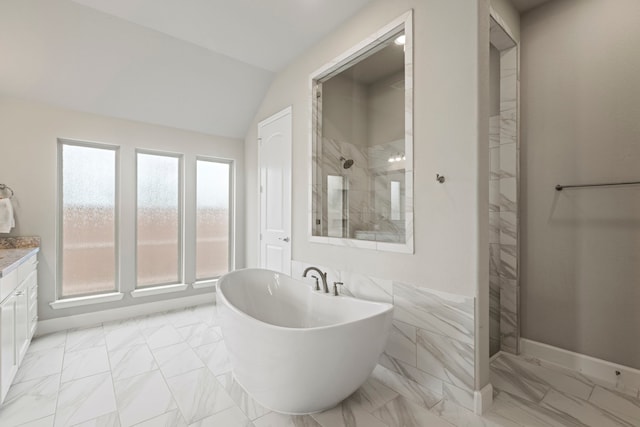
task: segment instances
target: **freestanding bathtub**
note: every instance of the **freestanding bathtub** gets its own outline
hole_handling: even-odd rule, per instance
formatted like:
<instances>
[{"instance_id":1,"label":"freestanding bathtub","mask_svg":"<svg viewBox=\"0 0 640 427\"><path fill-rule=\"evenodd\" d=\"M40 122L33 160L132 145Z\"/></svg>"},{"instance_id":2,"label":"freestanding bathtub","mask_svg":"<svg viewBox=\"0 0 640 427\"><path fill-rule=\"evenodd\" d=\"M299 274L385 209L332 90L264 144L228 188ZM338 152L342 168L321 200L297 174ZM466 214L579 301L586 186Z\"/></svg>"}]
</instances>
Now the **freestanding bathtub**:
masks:
<instances>
[{"instance_id":1,"label":"freestanding bathtub","mask_svg":"<svg viewBox=\"0 0 640 427\"><path fill-rule=\"evenodd\" d=\"M268 409L289 414L309 414L331 408L347 397L363 384L374 368L385 346L390 331L393 308L391 304L366 301L344 296L336 296L315 291L306 283L273 271L261 269L245 269L229 273L220 278L217 287L217 298L222 330L235 378L253 398Z\"/></svg>"}]
</instances>

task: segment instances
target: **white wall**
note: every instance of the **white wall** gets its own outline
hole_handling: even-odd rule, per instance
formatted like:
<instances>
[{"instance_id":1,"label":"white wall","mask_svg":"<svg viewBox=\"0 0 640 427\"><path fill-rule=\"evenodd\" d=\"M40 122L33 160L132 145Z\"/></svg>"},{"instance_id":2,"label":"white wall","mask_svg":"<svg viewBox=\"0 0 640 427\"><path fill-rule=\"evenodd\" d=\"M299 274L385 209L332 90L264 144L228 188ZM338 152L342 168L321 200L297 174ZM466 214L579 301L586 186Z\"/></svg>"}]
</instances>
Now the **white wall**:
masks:
<instances>
[{"instance_id":1,"label":"white wall","mask_svg":"<svg viewBox=\"0 0 640 427\"><path fill-rule=\"evenodd\" d=\"M479 78L478 5L474 2L442 0L381 0L369 6L277 75L264 100L245 140L245 160L247 176L247 266L258 265L258 232L259 226L257 180L257 122L289 105L293 106L293 225L292 251L294 259L332 267L340 270L365 272L371 276L404 281L439 290L475 297L480 279L482 269L488 269L488 239L486 230L479 230L479 215L484 218L483 227L487 228L488 194L486 189L488 178L488 147L487 143L488 125L483 137L479 129L479 84L488 84L488 59L486 65L486 83ZM411 8L414 8L414 118L414 153L416 169L414 173L415 255L408 255L325 245L308 242L308 162L310 118L310 74L317 69ZM438 184L435 179L437 172L448 177L445 185ZM488 58L488 5L486 53Z\"/></svg>"},{"instance_id":2,"label":"white wall","mask_svg":"<svg viewBox=\"0 0 640 427\"><path fill-rule=\"evenodd\" d=\"M242 137L270 83L273 73L160 32L104 13L71 0L1 0L0 5L0 50L3 56L0 71L0 92L6 95L34 100L71 109L229 137ZM134 7L143 7L138 2ZM189 7L177 2L183 8Z\"/></svg>"},{"instance_id":3,"label":"white wall","mask_svg":"<svg viewBox=\"0 0 640 427\"><path fill-rule=\"evenodd\" d=\"M206 292L190 290L179 293L132 299L127 291L122 301L53 311L48 304L55 299L55 281L57 264L56 247L57 137L114 144L120 146L121 198L122 208L132 211L135 201L135 181L134 148L155 149L185 154L186 191L194 191L195 168L195 155L206 155L236 160L237 194L237 229L236 266L244 266L244 236L243 232L244 192L243 144L241 140L219 137L73 111L8 97L0 97L0 182L9 185L15 192L14 202L17 227L12 231L11 236L37 235L43 239L39 255L38 278L39 282L38 311L41 320L191 295ZM132 291L134 284L125 279L135 277L133 260L135 247L122 246L121 290ZM122 214L120 226L120 236L134 233L134 219ZM186 223L185 236L195 236L195 225Z\"/></svg>"},{"instance_id":4,"label":"white wall","mask_svg":"<svg viewBox=\"0 0 640 427\"><path fill-rule=\"evenodd\" d=\"M530 339L640 369L640 218L640 186L631 187L553 190L556 184L597 183L640 180L640 56L637 51L640 44L640 3L635 0L556 0L522 15L521 83L522 103L522 269L522 336Z\"/></svg>"}]
</instances>

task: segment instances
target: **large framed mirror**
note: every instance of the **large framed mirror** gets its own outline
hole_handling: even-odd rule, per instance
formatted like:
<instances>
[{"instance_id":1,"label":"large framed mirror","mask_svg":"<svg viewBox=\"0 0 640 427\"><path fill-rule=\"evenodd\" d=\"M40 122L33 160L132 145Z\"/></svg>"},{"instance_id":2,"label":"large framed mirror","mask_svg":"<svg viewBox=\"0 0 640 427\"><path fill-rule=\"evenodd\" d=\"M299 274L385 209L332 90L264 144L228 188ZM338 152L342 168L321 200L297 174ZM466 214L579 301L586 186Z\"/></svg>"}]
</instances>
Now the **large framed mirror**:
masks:
<instances>
[{"instance_id":1,"label":"large framed mirror","mask_svg":"<svg viewBox=\"0 0 640 427\"><path fill-rule=\"evenodd\" d=\"M378 250L413 253L413 141L412 12L409 11L311 75L312 122L311 127L311 181L309 231L309 241Z\"/></svg>"}]
</instances>

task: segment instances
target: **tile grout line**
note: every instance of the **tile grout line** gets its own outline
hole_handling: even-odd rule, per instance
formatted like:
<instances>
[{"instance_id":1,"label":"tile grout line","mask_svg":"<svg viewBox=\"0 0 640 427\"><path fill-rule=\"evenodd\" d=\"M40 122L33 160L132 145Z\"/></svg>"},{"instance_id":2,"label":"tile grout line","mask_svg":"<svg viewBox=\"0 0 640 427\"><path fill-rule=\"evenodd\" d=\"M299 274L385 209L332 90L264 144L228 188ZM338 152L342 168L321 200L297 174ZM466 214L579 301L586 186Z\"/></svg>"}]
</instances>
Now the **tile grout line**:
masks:
<instances>
[{"instance_id":1,"label":"tile grout line","mask_svg":"<svg viewBox=\"0 0 640 427\"><path fill-rule=\"evenodd\" d=\"M157 368L150 371L145 372L126 378L120 380L125 380L140 375L148 374L157 370L160 374L165 385L170 394L172 399L176 405L175 405L183 420L185 419L184 415L181 410L171 389L168 384L164 375L153 351L149 346L146 335L142 333L142 327L139 321L135 323L136 329L144 339L144 343L139 345L144 345L152 357ZM152 419L166 414L172 411L165 411L167 412L150 417L135 424L134 426L148 421ZM133 348L135 346L131 346L114 350L116 351ZM115 393L115 382L112 375L112 379L114 386L114 395ZM176 343L160 347L157 348L164 348L175 344ZM120 411L118 407L118 416L120 420ZM142 316L130 318L135 319ZM166 311L161 314L166 315ZM116 403L117 405L117 398Z\"/></svg>"},{"instance_id":2,"label":"tile grout line","mask_svg":"<svg viewBox=\"0 0 640 427\"><path fill-rule=\"evenodd\" d=\"M66 344L68 336L68 330L64 330L64 338L63 353L62 364L60 374L59 382L58 386L58 390L56 394L56 402L54 412L54 422L53 424L55 427L58 416L58 408L59 398L61 390L62 384L62 373L64 366L64 362L66 354Z\"/></svg>"},{"instance_id":3,"label":"tile grout line","mask_svg":"<svg viewBox=\"0 0 640 427\"><path fill-rule=\"evenodd\" d=\"M214 375L214 376L218 382L229 396L234 403L246 417L249 420L253 423L253 421L248 413L249 403L248 399L253 400L256 404L260 404L251 397L248 392L236 381L231 370L229 372L218 375ZM235 383L242 391L246 395L247 399L247 411L243 410L243 408L238 404L235 401L231 395L231 393L227 392L226 388L222 385L218 379L219 376L223 376L228 373L232 374L231 375L231 384ZM267 415L265 413L261 416ZM270 411L266 413L273 412L269 410Z\"/></svg>"},{"instance_id":4,"label":"tile grout line","mask_svg":"<svg viewBox=\"0 0 640 427\"><path fill-rule=\"evenodd\" d=\"M106 339L106 333L104 329L104 322L101 325L103 332L105 343L105 349L107 357L109 364L109 373L111 378L112 384L112 390L114 394L114 398L116 406L117 417L120 424L122 424L120 413L120 409L118 401L118 397L115 388L115 380L113 376L113 368L111 360L111 356L108 349Z\"/></svg>"},{"instance_id":5,"label":"tile grout line","mask_svg":"<svg viewBox=\"0 0 640 427\"><path fill-rule=\"evenodd\" d=\"M159 367L160 365L156 363L158 366L158 371L160 374L165 385L169 391L169 392L178 412L181 416L184 422L185 420L186 425L190 425L187 422L185 417L171 389L168 385L167 381ZM165 412L151 417L134 424L134 426L161 416L172 411L167 411ZM152 370L148 372L153 372ZM154 358L155 360L155 355ZM153 353L152 354L153 357Z\"/></svg>"},{"instance_id":6,"label":"tile grout line","mask_svg":"<svg viewBox=\"0 0 640 427\"><path fill-rule=\"evenodd\" d=\"M19 427L30 424L43 420L44 420L49 417L53 416L53 414L52 414L30 421L28 421L17 426L18 427Z\"/></svg>"},{"instance_id":7,"label":"tile grout line","mask_svg":"<svg viewBox=\"0 0 640 427\"><path fill-rule=\"evenodd\" d=\"M169 387L167 379L164 373L161 368L161 364L158 361L153 351L149 346L145 336L146 335L142 334L145 339L145 344L153 359L157 367L157 369L161 376L164 383L167 388L175 405L183 420L187 426L191 424L187 420L179 405L171 387ZM143 422L154 418L156 417L152 417L148 419L140 422ZM169 412L169 410L163 414L157 416L163 415Z\"/></svg>"}]
</instances>

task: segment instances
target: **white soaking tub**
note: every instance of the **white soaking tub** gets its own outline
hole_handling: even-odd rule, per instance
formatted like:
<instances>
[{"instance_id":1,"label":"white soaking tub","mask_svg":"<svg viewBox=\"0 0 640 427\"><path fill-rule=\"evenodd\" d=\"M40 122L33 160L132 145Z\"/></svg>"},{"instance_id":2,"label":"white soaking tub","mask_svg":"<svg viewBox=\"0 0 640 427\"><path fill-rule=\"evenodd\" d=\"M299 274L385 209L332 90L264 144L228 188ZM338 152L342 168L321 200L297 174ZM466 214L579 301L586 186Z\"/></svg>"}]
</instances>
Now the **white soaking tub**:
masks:
<instances>
[{"instance_id":1,"label":"white soaking tub","mask_svg":"<svg viewBox=\"0 0 640 427\"><path fill-rule=\"evenodd\" d=\"M391 326L393 305L314 291L307 283L273 271L261 269L245 269L229 273L220 278L217 287L218 310L224 337L235 378L253 398L267 408L279 412L291 414L305 414L317 412L333 407L359 388L371 373L385 347Z\"/></svg>"}]
</instances>

